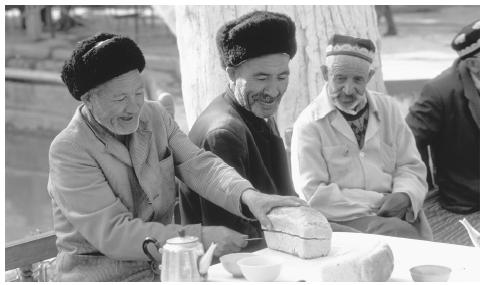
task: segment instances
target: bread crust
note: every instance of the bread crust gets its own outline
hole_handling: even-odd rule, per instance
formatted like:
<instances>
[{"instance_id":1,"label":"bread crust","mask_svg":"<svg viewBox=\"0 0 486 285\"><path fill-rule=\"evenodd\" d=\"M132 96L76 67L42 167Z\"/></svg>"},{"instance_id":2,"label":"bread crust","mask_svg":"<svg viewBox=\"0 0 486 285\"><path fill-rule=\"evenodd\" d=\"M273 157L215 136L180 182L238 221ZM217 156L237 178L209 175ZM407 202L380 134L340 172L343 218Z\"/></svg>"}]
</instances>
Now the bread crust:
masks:
<instances>
[{"instance_id":1,"label":"bread crust","mask_svg":"<svg viewBox=\"0 0 486 285\"><path fill-rule=\"evenodd\" d=\"M327 255L331 247L332 230L325 216L318 211L309 207L276 207L267 215L272 223L273 229L268 229L264 228L265 239L268 247L269 248L281 251L306 259L321 257Z\"/></svg>"},{"instance_id":2,"label":"bread crust","mask_svg":"<svg viewBox=\"0 0 486 285\"><path fill-rule=\"evenodd\" d=\"M389 280L394 268L394 259L392 251L388 244L380 242L372 247L365 250L355 250L348 253L329 260L324 260L321 269L321 281L330 282L383 282Z\"/></svg>"}]
</instances>

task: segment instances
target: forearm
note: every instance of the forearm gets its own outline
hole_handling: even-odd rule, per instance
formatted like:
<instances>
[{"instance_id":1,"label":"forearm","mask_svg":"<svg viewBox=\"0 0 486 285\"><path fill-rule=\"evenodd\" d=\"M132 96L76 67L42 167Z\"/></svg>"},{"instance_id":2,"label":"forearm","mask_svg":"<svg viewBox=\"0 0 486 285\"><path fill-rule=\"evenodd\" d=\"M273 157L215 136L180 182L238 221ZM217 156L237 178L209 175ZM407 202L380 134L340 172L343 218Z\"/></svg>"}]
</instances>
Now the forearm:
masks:
<instances>
[{"instance_id":1,"label":"forearm","mask_svg":"<svg viewBox=\"0 0 486 285\"><path fill-rule=\"evenodd\" d=\"M203 151L193 158L177 166L177 174L186 185L204 198L234 214L243 217L241 206L241 194L247 189L253 189L252 185L238 174L234 169L226 164L212 153Z\"/></svg>"},{"instance_id":2,"label":"forearm","mask_svg":"<svg viewBox=\"0 0 486 285\"><path fill-rule=\"evenodd\" d=\"M369 191L361 189L340 189L338 185L333 183L327 185L321 184L316 188L313 195L309 196L307 200L310 206L322 212L329 220L336 221L344 221L364 216L374 215L381 205L383 194L373 191Z\"/></svg>"},{"instance_id":3,"label":"forearm","mask_svg":"<svg viewBox=\"0 0 486 285\"><path fill-rule=\"evenodd\" d=\"M404 123L399 130L396 143L397 145L397 167L393 177L393 187L392 192L399 192L406 193L409 197L411 201L411 210L413 213L413 219L417 218L418 213L422 207L427 191L427 184L426 179L427 171L425 163L423 162L415 143L415 140L411 131Z\"/></svg>"}]
</instances>

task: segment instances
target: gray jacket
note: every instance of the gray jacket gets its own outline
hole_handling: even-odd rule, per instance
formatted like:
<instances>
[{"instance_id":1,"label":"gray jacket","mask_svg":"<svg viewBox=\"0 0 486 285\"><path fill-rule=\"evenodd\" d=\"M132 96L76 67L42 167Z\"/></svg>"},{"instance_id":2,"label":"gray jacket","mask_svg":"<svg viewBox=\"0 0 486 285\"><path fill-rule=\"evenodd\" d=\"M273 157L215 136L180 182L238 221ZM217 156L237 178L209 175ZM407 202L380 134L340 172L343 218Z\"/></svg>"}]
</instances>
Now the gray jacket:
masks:
<instances>
[{"instance_id":1,"label":"gray jacket","mask_svg":"<svg viewBox=\"0 0 486 285\"><path fill-rule=\"evenodd\" d=\"M234 214L242 216L240 198L243 191L253 187L234 170L213 154L195 147L165 111L155 102L145 102L141 112L139 128L131 137L128 149L102 128L82 105L78 108L69 124L52 142L49 154L50 170L49 174L48 191L52 199L54 226L57 237L58 254L56 279L62 281L116 281L149 280L154 278L148 260L142 249L142 243L146 236L157 238L163 245L167 239L177 236L182 226L171 224L176 194L174 181L175 175L202 196ZM153 214L145 218L134 217L134 205L129 177L134 172L141 188L149 201L145 204L152 208ZM188 235L201 236L201 225L186 225L185 230Z\"/></svg>"}]
</instances>

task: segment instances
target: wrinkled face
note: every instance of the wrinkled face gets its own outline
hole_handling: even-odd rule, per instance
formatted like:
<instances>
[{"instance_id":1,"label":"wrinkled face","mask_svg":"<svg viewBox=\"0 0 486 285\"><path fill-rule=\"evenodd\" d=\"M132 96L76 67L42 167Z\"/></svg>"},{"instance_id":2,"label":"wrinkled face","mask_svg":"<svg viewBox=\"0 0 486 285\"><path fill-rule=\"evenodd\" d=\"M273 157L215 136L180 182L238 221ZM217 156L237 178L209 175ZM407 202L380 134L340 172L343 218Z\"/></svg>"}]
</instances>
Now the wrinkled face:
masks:
<instances>
[{"instance_id":1,"label":"wrinkled face","mask_svg":"<svg viewBox=\"0 0 486 285\"><path fill-rule=\"evenodd\" d=\"M277 110L283 95L287 89L289 76L289 69L288 65L290 60L289 56L285 54L272 54L254 58L248 60L237 67L228 67L227 70L231 84L230 85L239 104L249 110L256 116L260 118L270 118Z\"/></svg>"},{"instance_id":2,"label":"wrinkled face","mask_svg":"<svg viewBox=\"0 0 486 285\"><path fill-rule=\"evenodd\" d=\"M144 87L142 79L138 70L133 70L112 79L99 86L95 89L93 94L86 103L87 106L91 111L97 122L116 135L126 135L135 132L138 128L140 112L144 102Z\"/></svg>"},{"instance_id":3,"label":"wrinkled face","mask_svg":"<svg viewBox=\"0 0 486 285\"><path fill-rule=\"evenodd\" d=\"M323 70L324 77L328 84L328 93L335 104L347 110L353 109L365 100L366 86L373 74L373 72L370 68L370 63L357 57L342 55L329 57L332 59L327 60Z\"/></svg>"}]
</instances>

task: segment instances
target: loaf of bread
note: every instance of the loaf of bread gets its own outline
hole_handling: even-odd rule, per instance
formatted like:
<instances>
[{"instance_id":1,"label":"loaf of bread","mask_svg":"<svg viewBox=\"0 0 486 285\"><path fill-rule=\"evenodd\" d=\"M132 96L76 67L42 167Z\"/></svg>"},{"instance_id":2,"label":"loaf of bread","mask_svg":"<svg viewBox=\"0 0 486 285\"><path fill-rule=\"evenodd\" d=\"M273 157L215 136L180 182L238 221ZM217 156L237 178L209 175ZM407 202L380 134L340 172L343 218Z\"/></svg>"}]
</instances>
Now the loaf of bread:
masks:
<instances>
[{"instance_id":1,"label":"loaf of bread","mask_svg":"<svg viewBox=\"0 0 486 285\"><path fill-rule=\"evenodd\" d=\"M389 245L383 242L378 242L376 245L364 247L364 249L356 249L342 255L329 259L323 259L320 267L321 273L321 281L330 282L383 282L388 280L393 272L394 264L393 254Z\"/></svg>"},{"instance_id":2,"label":"loaf of bread","mask_svg":"<svg viewBox=\"0 0 486 285\"><path fill-rule=\"evenodd\" d=\"M266 241L268 248L281 251L306 259L321 257L327 255L331 247L332 230L325 216L318 211L309 207L276 207L267 215L272 223L273 228L269 229L263 228Z\"/></svg>"}]
</instances>

